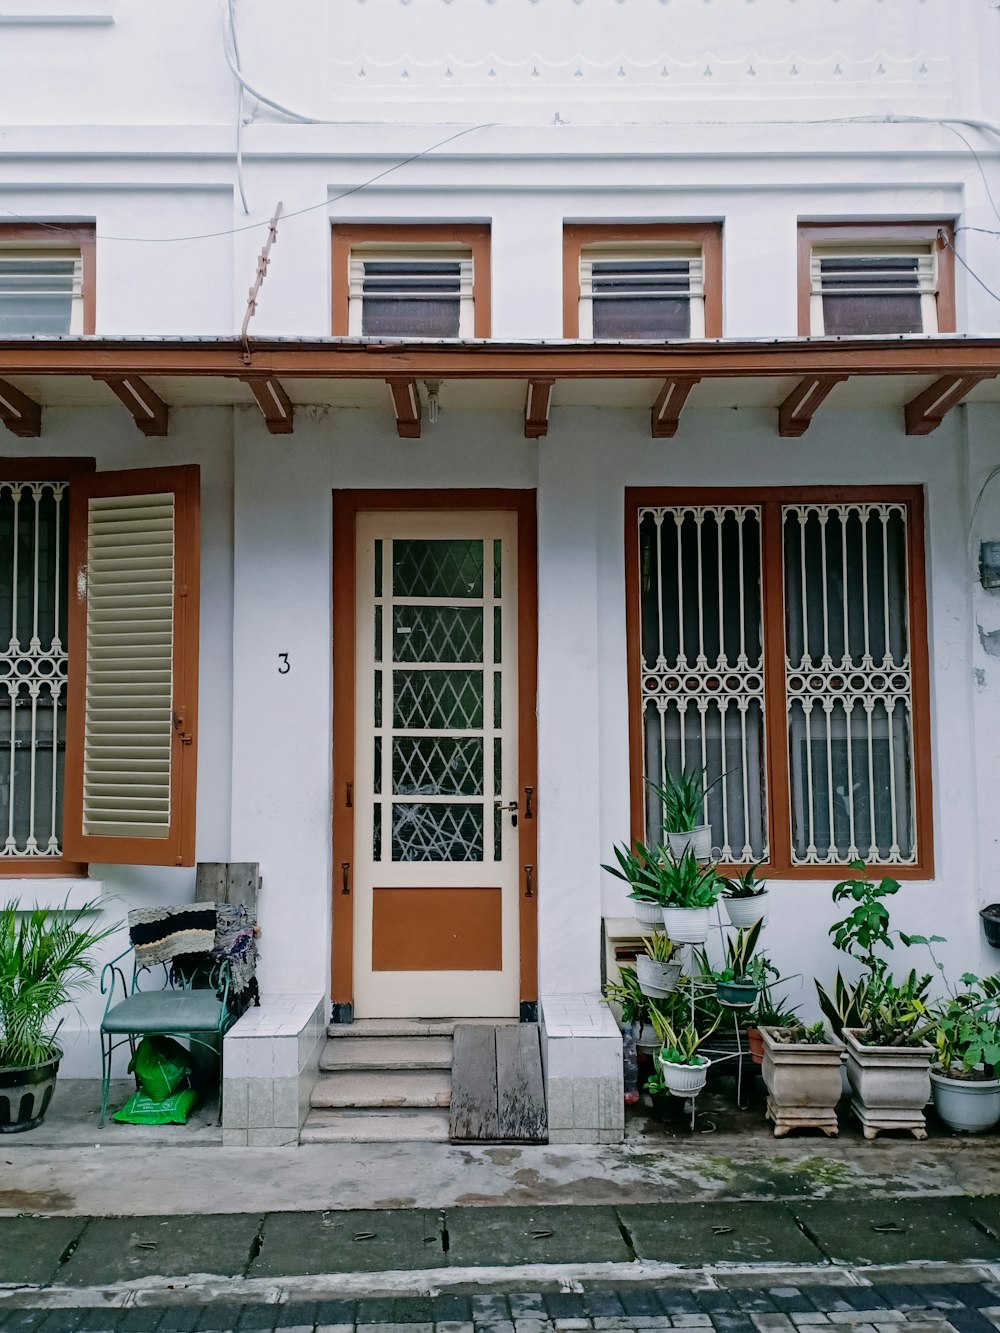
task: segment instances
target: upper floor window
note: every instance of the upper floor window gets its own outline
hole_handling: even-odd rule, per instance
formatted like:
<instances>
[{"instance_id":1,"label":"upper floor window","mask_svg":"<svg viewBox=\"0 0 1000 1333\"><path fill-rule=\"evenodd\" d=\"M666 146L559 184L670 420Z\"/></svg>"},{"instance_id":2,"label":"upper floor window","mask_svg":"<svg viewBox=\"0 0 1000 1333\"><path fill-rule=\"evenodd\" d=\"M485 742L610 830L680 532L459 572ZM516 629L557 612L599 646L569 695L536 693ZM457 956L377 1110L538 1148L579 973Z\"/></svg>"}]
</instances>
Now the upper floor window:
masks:
<instances>
[{"instance_id":1,"label":"upper floor window","mask_svg":"<svg viewBox=\"0 0 1000 1333\"><path fill-rule=\"evenodd\" d=\"M409 338L458 338L489 337L490 327L489 288L489 228L481 226L357 226L335 226L333 230L333 332L338 335Z\"/></svg>"},{"instance_id":2,"label":"upper floor window","mask_svg":"<svg viewBox=\"0 0 1000 1333\"><path fill-rule=\"evenodd\" d=\"M721 336L721 229L716 225L573 225L564 228L564 334L572 338L656 341Z\"/></svg>"},{"instance_id":3,"label":"upper floor window","mask_svg":"<svg viewBox=\"0 0 1000 1333\"><path fill-rule=\"evenodd\" d=\"M842 224L800 226L800 333L833 336L874 336L952 332L955 327L952 252L939 240L939 233L950 235L951 224L886 224L863 226Z\"/></svg>"},{"instance_id":4,"label":"upper floor window","mask_svg":"<svg viewBox=\"0 0 1000 1333\"><path fill-rule=\"evenodd\" d=\"M92 333L94 329L94 228L89 226L54 224L0 224L0 336L55 335Z\"/></svg>"}]
</instances>

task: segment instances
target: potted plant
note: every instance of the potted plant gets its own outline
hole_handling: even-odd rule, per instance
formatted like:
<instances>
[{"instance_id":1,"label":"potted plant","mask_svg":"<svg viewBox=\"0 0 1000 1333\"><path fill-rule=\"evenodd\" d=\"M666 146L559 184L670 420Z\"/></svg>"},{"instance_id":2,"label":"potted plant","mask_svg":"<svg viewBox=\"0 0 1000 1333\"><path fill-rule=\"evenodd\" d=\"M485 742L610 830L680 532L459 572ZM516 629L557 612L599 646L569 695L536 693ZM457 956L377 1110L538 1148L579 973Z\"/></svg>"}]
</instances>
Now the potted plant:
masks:
<instances>
[{"instance_id":1,"label":"potted plant","mask_svg":"<svg viewBox=\"0 0 1000 1333\"><path fill-rule=\"evenodd\" d=\"M842 1094L840 1069L843 1044L828 1039L824 1023L820 1022L809 1027L799 1024L781 1027L765 1025L760 1030L764 1050L762 1074L768 1094L766 1115L774 1124L774 1137L782 1137L794 1128L807 1127L820 1129L828 1136L835 1136L840 1132L835 1108Z\"/></svg>"},{"instance_id":2,"label":"potted plant","mask_svg":"<svg viewBox=\"0 0 1000 1333\"><path fill-rule=\"evenodd\" d=\"M90 953L115 927L97 931L84 927L85 917L100 909L93 902L79 909L58 908L21 911L15 901L0 908L0 1133L28 1131L41 1123L51 1100L62 1053L55 1040L59 1025L53 1026L56 1012L93 978L95 968Z\"/></svg>"},{"instance_id":3,"label":"potted plant","mask_svg":"<svg viewBox=\"0 0 1000 1333\"><path fill-rule=\"evenodd\" d=\"M650 1020L650 1001L642 992L635 968L624 965L620 967L620 980L607 982L604 989L604 997L613 1010L618 1009L617 1017L621 1026L632 1030L638 1050L650 1052L658 1048L659 1042Z\"/></svg>"},{"instance_id":4,"label":"potted plant","mask_svg":"<svg viewBox=\"0 0 1000 1333\"><path fill-rule=\"evenodd\" d=\"M667 853L667 858L659 868L664 898L663 923L670 938L679 943L703 944L707 938L710 926L710 910L719 896L720 882L715 865L702 866L690 848L679 859Z\"/></svg>"},{"instance_id":5,"label":"potted plant","mask_svg":"<svg viewBox=\"0 0 1000 1333\"><path fill-rule=\"evenodd\" d=\"M665 1089L675 1096L694 1097L704 1088L710 1063L708 1058L698 1054L699 1047L718 1026L719 1019L701 1036L692 1023L678 1029L654 1008L652 1018L661 1046L655 1057L657 1075L662 1087L648 1088L651 1092Z\"/></svg>"},{"instance_id":6,"label":"potted plant","mask_svg":"<svg viewBox=\"0 0 1000 1333\"><path fill-rule=\"evenodd\" d=\"M649 786L663 804L663 840L678 860L690 849L699 860L710 860L712 852L712 826L704 820L705 804L708 793L716 783L722 780L722 775L706 789L704 772L690 769L676 779L667 771L663 785L649 780Z\"/></svg>"},{"instance_id":7,"label":"potted plant","mask_svg":"<svg viewBox=\"0 0 1000 1333\"><path fill-rule=\"evenodd\" d=\"M727 963L725 969L717 975L716 994L721 1004L733 1009L750 1009L758 999L763 971L761 967L754 968L754 964L764 960L754 960L753 955L764 923L759 920L748 929L740 928L735 937L727 940Z\"/></svg>"},{"instance_id":8,"label":"potted plant","mask_svg":"<svg viewBox=\"0 0 1000 1333\"><path fill-rule=\"evenodd\" d=\"M612 849L618 866L602 865L603 869L630 886L630 897L635 905L633 911L639 923L654 928L663 927L664 892L660 870L664 854L662 847L655 852L637 840L631 847L617 846Z\"/></svg>"},{"instance_id":9,"label":"potted plant","mask_svg":"<svg viewBox=\"0 0 1000 1333\"><path fill-rule=\"evenodd\" d=\"M644 953L636 956L636 971L639 985L644 995L653 998L662 998L676 989L681 970L681 963L672 960L677 947L664 932L660 931L644 939Z\"/></svg>"},{"instance_id":10,"label":"potted plant","mask_svg":"<svg viewBox=\"0 0 1000 1333\"><path fill-rule=\"evenodd\" d=\"M786 999L776 995L776 987L793 978L782 978L778 968L768 959L762 957L754 960L752 966L759 974L759 998L747 1030L747 1036L753 1062L758 1065L762 1065L764 1052L761 1030L764 1025L774 1028L784 1028L801 1025L797 1015L797 1006L791 1005Z\"/></svg>"},{"instance_id":11,"label":"potted plant","mask_svg":"<svg viewBox=\"0 0 1000 1333\"><path fill-rule=\"evenodd\" d=\"M887 877L877 883L869 877L864 862L853 862L858 877L840 882L833 890L834 902L853 901L851 912L829 929L836 947L861 962L864 970L853 999L857 1012L858 1026L843 1026L843 1036L847 1049L847 1077L852 1093L852 1108L862 1123L866 1139L874 1139L882 1129L908 1129L919 1139L927 1137L923 1109L931 1094L929 1067L934 1050L925 1038L932 1029L926 998L931 982L930 974L918 978L915 969L897 983L879 950L893 950L893 933L906 944L931 942L923 937L903 935L890 929L890 914L883 900L899 891L899 882Z\"/></svg>"},{"instance_id":12,"label":"potted plant","mask_svg":"<svg viewBox=\"0 0 1000 1333\"><path fill-rule=\"evenodd\" d=\"M722 899L731 924L738 928L746 928L760 921L767 923L769 905L768 880L758 879L756 873L762 863L758 863L736 876L723 877Z\"/></svg>"},{"instance_id":13,"label":"potted plant","mask_svg":"<svg viewBox=\"0 0 1000 1333\"><path fill-rule=\"evenodd\" d=\"M963 989L949 995L936 1009L934 1037L938 1058L930 1073L935 1111L948 1127L958 1132L977 1133L990 1129L1000 1121L1000 1083L996 1068L1000 1062L1000 973L982 980L972 974L964 974L961 979Z\"/></svg>"},{"instance_id":14,"label":"potted plant","mask_svg":"<svg viewBox=\"0 0 1000 1333\"><path fill-rule=\"evenodd\" d=\"M987 943L993 948L1000 948L1000 903L993 903L982 908L979 913Z\"/></svg>"}]
</instances>

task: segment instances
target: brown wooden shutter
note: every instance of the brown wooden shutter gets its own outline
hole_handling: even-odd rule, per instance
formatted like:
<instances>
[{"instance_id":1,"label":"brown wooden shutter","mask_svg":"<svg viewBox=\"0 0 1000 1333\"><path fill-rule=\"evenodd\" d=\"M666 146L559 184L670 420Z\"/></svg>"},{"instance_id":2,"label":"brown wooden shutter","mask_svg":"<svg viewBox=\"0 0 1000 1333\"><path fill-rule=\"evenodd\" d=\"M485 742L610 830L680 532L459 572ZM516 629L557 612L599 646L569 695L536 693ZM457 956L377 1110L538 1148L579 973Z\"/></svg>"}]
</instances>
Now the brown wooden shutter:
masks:
<instances>
[{"instance_id":1,"label":"brown wooden shutter","mask_svg":"<svg viewBox=\"0 0 1000 1333\"><path fill-rule=\"evenodd\" d=\"M160 865L193 865L195 860L200 536L200 474L197 466L96 473L73 480L70 490L69 613L69 671L64 828L64 855L79 861Z\"/></svg>"}]
</instances>

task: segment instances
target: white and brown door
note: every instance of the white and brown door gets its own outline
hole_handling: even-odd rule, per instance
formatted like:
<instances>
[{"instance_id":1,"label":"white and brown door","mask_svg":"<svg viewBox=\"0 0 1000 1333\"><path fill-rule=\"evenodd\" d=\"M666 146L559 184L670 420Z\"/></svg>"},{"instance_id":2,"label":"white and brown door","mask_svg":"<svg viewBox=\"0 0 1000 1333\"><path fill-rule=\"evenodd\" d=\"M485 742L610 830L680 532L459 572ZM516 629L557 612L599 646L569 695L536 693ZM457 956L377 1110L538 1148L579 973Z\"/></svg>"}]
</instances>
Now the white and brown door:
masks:
<instances>
[{"instance_id":1,"label":"white and brown door","mask_svg":"<svg viewBox=\"0 0 1000 1333\"><path fill-rule=\"evenodd\" d=\"M339 494L335 514L335 782L334 999L360 1017L515 1016L535 999L535 716L535 605L533 493Z\"/></svg>"}]
</instances>

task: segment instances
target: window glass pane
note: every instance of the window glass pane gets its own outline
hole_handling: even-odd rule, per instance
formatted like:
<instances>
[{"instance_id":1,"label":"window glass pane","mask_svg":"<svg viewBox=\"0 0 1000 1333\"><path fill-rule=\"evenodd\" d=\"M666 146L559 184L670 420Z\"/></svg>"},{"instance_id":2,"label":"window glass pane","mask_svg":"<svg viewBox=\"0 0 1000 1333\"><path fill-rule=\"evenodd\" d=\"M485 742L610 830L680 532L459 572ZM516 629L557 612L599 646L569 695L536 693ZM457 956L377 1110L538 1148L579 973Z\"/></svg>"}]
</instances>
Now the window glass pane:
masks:
<instances>
[{"instance_id":1,"label":"window glass pane","mask_svg":"<svg viewBox=\"0 0 1000 1333\"><path fill-rule=\"evenodd\" d=\"M31 334L54 335L70 332L76 263L72 258L52 259L28 257L21 259L0 259L0 333L16 336Z\"/></svg>"},{"instance_id":2,"label":"window glass pane","mask_svg":"<svg viewBox=\"0 0 1000 1333\"><path fill-rule=\"evenodd\" d=\"M921 333L923 329L920 294L848 295L823 295L823 316L825 333L831 335L867 335L871 336L913 333Z\"/></svg>"},{"instance_id":3,"label":"window glass pane","mask_svg":"<svg viewBox=\"0 0 1000 1333\"><path fill-rule=\"evenodd\" d=\"M793 862L805 864L841 864L860 857L873 864L903 864L917 860L912 762L912 705L906 572L906 510L900 503L790 506L784 510L784 540L787 683Z\"/></svg>"},{"instance_id":4,"label":"window glass pane","mask_svg":"<svg viewBox=\"0 0 1000 1333\"><path fill-rule=\"evenodd\" d=\"M690 300L671 297L640 297L621 295L593 300L593 335L595 339L608 338L661 340L675 338L689 338L691 334Z\"/></svg>"},{"instance_id":5,"label":"window glass pane","mask_svg":"<svg viewBox=\"0 0 1000 1333\"><path fill-rule=\"evenodd\" d=\"M484 740L480 737L421 737L403 736L393 740L393 794L425 796L482 795L484 790Z\"/></svg>"},{"instance_id":6,"label":"window glass pane","mask_svg":"<svg viewBox=\"0 0 1000 1333\"><path fill-rule=\"evenodd\" d=\"M464 607L396 605L393 609L393 657L397 662L456 662L482 662L484 615L483 608Z\"/></svg>"},{"instance_id":7,"label":"window glass pane","mask_svg":"<svg viewBox=\"0 0 1000 1333\"><path fill-rule=\"evenodd\" d=\"M393 805L392 860L399 862L447 861L452 862L482 861L484 844L484 808L482 804L397 804Z\"/></svg>"},{"instance_id":8,"label":"window glass pane","mask_svg":"<svg viewBox=\"0 0 1000 1333\"><path fill-rule=\"evenodd\" d=\"M397 668L394 672L393 726L406 729L480 729L483 724L483 672L467 670L405 670Z\"/></svg>"},{"instance_id":9,"label":"window glass pane","mask_svg":"<svg viewBox=\"0 0 1000 1333\"><path fill-rule=\"evenodd\" d=\"M767 855L760 512L753 506L643 508L639 513L641 674L645 774L660 783L665 775L703 769L712 788L705 806L715 848L723 861L761 860ZM647 791L647 839L659 842L662 836L662 807L652 792Z\"/></svg>"},{"instance_id":10,"label":"window glass pane","mask_svg":"<svg viewBox=\"0 0 1000 1333\"><path fill-rule=\"evenodd\" d=\"M460 262L365 261L362 289L362 331L363 335L457 337L459 333L461 274Z\"/></svg>"},{"instance_id":11,"label":"window glass pane","mask_svg":"<svg viewBox=\"0 0 1000 1333\"><path fill-rule=\"evenodd\" d=\"M920 262L916 255L888 256L857 255L843 258L821 258L819 266L825 332L832 335L873 335L922 332Z\"/></svg>"}]
</instances>

